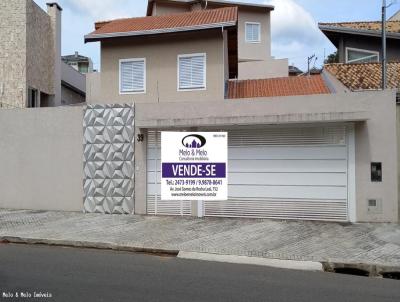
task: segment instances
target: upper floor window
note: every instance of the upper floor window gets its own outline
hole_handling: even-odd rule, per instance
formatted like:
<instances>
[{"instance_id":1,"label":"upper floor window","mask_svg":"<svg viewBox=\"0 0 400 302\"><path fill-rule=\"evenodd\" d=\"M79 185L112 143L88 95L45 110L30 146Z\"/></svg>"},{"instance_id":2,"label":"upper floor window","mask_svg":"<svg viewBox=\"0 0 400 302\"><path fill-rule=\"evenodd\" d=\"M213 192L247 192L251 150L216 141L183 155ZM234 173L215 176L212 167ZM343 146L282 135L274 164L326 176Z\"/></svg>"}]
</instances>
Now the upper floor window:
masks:
<instances>
[{"instance_id":1,"label":"upper floor window","mask_svg":"<svg viewBox=\"0 0 400 302\"><path fill-rule=\"evenodd\" d=\"M206 89L206 53L200 54L178 55L178 90L199 90Z\"/></svg>"},{"instance_id":2,"label":"upper floor window","mask_svg":"<svg viewBox=\"0 0 400 302\"><path fill-rule=\"evenodd\" d=\"M135 59L126 59L120 60L119 72L120 74L120 94L144 93L146 89L146 62L145 58L139 58Z\"/></svg>"},{"instance_id":3,"label":"upper floor window","mask_svg":"<svg viewBox=\"0 0 400 302\"><path fill-rule=\"evenodd\" d=\"M379 52L375 51L371 51L359 49L351 48L346 48L346 63L362 63L379 62Z\"/></svg>"},{"instance_id":4,"label":"upper floor window","mask_svg":"<svg viewBox=\"0 0 400 302\"><path fill-rule=\"evenodd\" d=\"M250 22L246 22L245 24L245 28L246 42L251 43L259 43L261 40L261 27L260 23Z\"/></svg>"}]
</instances>

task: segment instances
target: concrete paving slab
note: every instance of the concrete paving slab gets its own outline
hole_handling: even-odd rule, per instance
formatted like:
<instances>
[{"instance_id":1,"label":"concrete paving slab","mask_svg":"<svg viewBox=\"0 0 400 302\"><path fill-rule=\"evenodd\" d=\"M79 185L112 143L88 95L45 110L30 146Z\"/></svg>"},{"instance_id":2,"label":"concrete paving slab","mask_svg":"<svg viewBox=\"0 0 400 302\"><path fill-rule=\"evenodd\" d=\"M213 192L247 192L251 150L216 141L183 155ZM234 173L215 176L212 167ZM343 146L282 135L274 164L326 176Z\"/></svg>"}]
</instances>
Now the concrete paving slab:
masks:
<instances>
[{"instance_id":1,"label":"concrete paving slab","mask_svg":"<svg viewBox=\"0 0 400 302\"><path fill-rule=\"evenodd\" d=\"M25 240L35 243L50 243L94 247L119 249L124 248L139 251L160 251L205 253L288 260L330 263L364 264L391 267L400 267L400 226L396 224L348 224L301 221L287 221L252 219L239 219L167 217L120 215L87 214L72 212L55 212L0 209L0 239Z\"/></svg>"},{"instance_id":2,"label":"concrete paving slab","mask_svg":"<svg viewBox=\"0 0 400 302\"><path fill-rule=\"evenodd\" d=\"M277 268L298 270L313 271L323 271L323 266L320 262L306 261L285 260L264 258L243 256L229 255L222 255L206 253L186 252L182 251L178 253L178 258L186 259L207 261L239 264L254 265L272 267Z\"/></svg>"}]
</instances>

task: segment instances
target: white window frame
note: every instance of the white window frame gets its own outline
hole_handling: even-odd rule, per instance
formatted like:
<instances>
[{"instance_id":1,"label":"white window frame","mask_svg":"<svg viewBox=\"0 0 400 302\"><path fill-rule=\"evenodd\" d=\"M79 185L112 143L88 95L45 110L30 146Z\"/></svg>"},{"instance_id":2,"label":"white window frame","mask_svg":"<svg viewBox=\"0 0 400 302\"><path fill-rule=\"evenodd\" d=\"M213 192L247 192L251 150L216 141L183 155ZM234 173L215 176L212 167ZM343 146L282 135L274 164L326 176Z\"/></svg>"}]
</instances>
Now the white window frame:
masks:
<instances>
[{"instance_id":1,"label":"white window frame","mask_svg":"<svg viewBox=\"0 0 400 302\"><path fill-rule=\"evenodd\" d=\"M245 39L246 43L261 43L261 23L259 22L245 22ZM258 40L248 40L247 33L247 26L249 25L258 25Z\"/></svg>"},{"instance_id":2,"label":"white window frame","mask_svg":"<svg viewBox=\"0 0 400 302\"><path fill-rule=\"evenodd\" d=\"M146 94L146 89L147 83L146 78L147 80L146 71L147 67L146 58L130 58L128 59L120 59L119 62L119 71L118 69L119 77L119 94L121 95L140 94ZM122 91L122 78L121 69L122 63L127 62L137 62L139 61L143 61L144 63L144 70L143 74L144 78L143 83L143 90L141 90L125 92Z\"/></svg>"},{"instance_id":3,"label":"white window frame","mask_svg":"<svg viewBox=\"0 0 400 302\"><path fill-rule=\"evenodd\" d=\"M374 51L362 49L348 47L347 46L345 50L346 56L346 63L356 63L361 61L365 59L366 58L360 59L358 59L349 61L349 51L354 51L363 53L368 54L370 54L370 57L375 56L377 56L378 60L379 63L380 59L380 55L379 51Z\"/></svg>"},{"instance_id":4,"label":"white window frame","mask_svg":"<svg viewBox=\"0 0 400 302\"><path fill-rule=\"evenodd\" d=\"M181 92L186 91L203 91L207 89L207 54L205 53L194 53L190 54L179 54L177 57L177 91ZM197 56L203 56L204 58L204 73L203 77L204 87L194 88L180 88L180 58L196 57Z\"/></svg>"}]
</instances>

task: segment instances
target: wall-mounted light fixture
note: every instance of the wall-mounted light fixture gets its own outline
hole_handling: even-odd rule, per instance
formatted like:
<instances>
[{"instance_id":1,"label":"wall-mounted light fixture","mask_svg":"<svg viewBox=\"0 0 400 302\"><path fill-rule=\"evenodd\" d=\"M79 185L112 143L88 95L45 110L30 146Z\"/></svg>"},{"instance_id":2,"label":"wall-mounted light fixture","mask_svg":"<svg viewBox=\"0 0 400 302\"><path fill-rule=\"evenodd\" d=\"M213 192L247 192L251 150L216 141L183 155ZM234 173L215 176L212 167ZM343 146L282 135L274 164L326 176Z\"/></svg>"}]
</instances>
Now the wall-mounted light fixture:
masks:
<instances>
[{"instance_id":1,"label":"wall-mounted light fixture","mask_svg":"<svg viewBox=\"0 0 400 302\"><path fill-rule=\"evenodd\" d=\"M142 134L138 134L137 137L137 141L139 142L143 142L144 140L144 135Z\"/></svg>"}]
</instances>

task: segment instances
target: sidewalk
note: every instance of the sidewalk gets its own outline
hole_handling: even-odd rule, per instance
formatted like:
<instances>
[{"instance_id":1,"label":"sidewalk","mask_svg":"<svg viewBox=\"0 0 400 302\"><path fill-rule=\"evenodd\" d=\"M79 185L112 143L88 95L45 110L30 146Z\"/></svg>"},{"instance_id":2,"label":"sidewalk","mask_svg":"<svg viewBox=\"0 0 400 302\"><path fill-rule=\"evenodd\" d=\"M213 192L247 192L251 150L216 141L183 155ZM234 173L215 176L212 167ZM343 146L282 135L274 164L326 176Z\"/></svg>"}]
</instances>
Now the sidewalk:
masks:
<instances>
[{"instance_id":1,"label":"sidewalk","mask_svg":"<svg viewBox=\"0 0 400 302\"><path fill-rule=\"evenodd\" d=\"M203 219L192 218L90 214L41 211L0 210L0 241L11 237L10 241L17 241L22 238L22 242L41 243L134 250L148 250L172 252L187 252L206 253L304 261L312 261L334 263L359 264L400 267L400 225L392 224L365 224L347 225L334 223L287 221L209 218Z\"/></svg>"}]
</instances>

